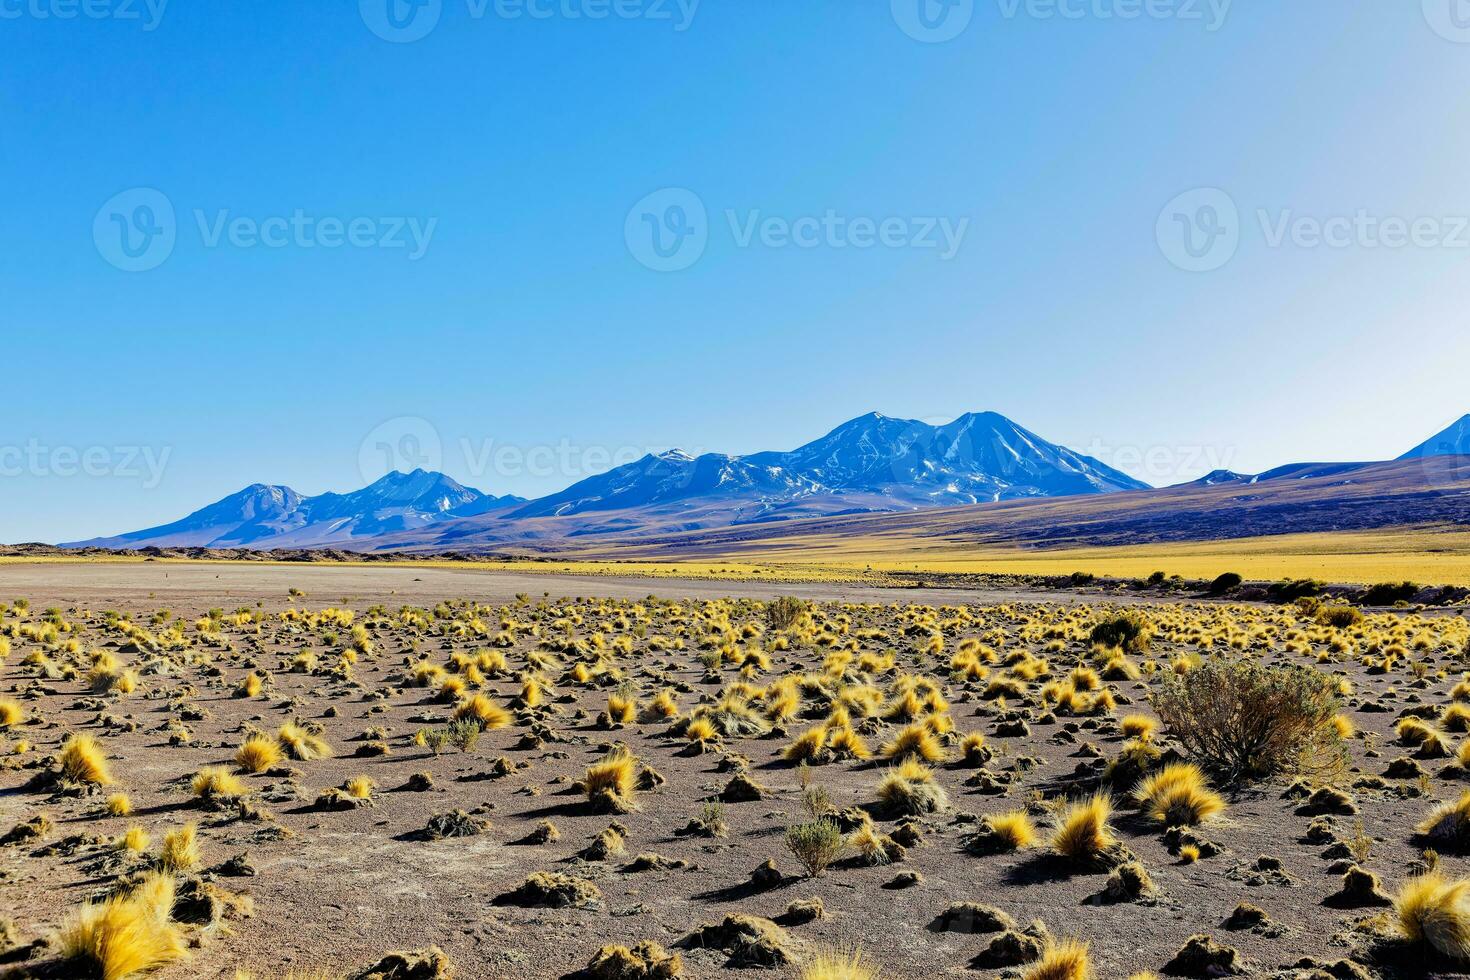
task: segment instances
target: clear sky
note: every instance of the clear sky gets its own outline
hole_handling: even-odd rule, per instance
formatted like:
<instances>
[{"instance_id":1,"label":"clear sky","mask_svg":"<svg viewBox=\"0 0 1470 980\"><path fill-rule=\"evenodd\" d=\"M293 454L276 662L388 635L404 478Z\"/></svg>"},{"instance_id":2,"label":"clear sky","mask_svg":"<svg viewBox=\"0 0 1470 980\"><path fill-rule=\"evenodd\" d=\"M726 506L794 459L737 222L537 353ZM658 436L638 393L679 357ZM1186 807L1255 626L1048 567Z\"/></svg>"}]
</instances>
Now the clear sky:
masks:
<instances>
[{"instance_id":1,"label":"clear sky","mask_svg":"<svg viewBox=\"0 0 1470 980\"><path fill-rule=\"evenodd\" d=\"M541 495L650 448L743 452L791 448L866 410L935 421L986 408L1159 485L1223 466L1249 472L1300 459L1391 458L1470 410L1470 230L1470 35L1444 1L1291 0L732 0L392 0L197 2L146 0L0 0L1 355L6 366L0 448L0 540L64 540L161 524L252 482L286 483L305 493L357 488L393 463L428 462L487 492Z\"/></svg>"}]
</instances>

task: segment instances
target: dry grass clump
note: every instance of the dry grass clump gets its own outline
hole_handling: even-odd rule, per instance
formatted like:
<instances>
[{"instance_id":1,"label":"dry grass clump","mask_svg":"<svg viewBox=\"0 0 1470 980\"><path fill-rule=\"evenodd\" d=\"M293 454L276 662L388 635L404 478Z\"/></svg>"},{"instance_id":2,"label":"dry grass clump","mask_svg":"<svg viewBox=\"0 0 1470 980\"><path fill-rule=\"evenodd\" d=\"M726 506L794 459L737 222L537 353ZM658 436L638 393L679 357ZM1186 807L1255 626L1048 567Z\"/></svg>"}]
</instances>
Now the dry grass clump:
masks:
<instances>
[{"instance_id":1,"label":"dry grass clump","mask_svg":"<svg viewBox=\"0 0 1470 980\"><path fill-rule=\"evenodd\" d=\"M933 771L916 760L911 758L889 769L879 785L877 795L880 804L891 813L902 815L919 815L945 809L948 805L948 797L944 790L935 780Z\"/></svg>"},{"instance_id":2,"label":"dry grass clump","mask_svg":"<svg viewBox=\"0 0 1470 980\"><path fill-rule=\"evenodd\" d=\"M242 770L252 773L260 773L278 764L282 759L280 744L263 735L256 734L247 738L237 751L234 757L235 762Z\"/></svg>"},{"instance_id":3,"label":"dry grass clump","mask_svg":"<svg viewBox=\"0 0 1470 980\"><path fill-rule=\"evenodd\" d=\"M201 854L197 838L197 826L193 823L189 823L165 834L160 855L160 864L163 869L175 872L186 872L197 868L201 861Z\"/></svg>"},{"instance_id":4,"label":"dry grass clump","mask_svg":"<svg viewBox=\"0 0 1470 980\"><path fill-rule=\"evenodd\" d=\"M64 778L75 782L101 786L111 785L114 781L109 769L105 755L95 738L89 734L81 733L69 737L62 747L58 760Z\"/></svg>"},{"instance_id":5,"label":"dry grass clump","mask_svg":"<svg viewBox=\"0 0 1470 980\"><path fill-rule=\"evenodd\" d=\"M1051 840L1051 847L1057 854L1074 861L1095 862L1117 843L1109 822L1112 812L1112 800L1106 793L1099 792L1088 798L1070 803L1062 813Z\"/></svg>"},{"instance_id":6,"label":"dry grass clump","mask_svg":"<svg viewBox=\"0 0 1470 980\"><path fill-rule=\"evenodd\" d=\"M134 853L144 853L148 848L151 841L150 836L144 828L135 825L128 828L116 842L120 848Z\"/></svg>"},{"instance_id":7,"label":"dry grass clump","mask_svg":"<svg viewBox=\"0 0 1470 980\"><path fill-rule=\"evenodd\" d=\"M945 753L942 745L929 725L923 724L913 724L902 729L893 740L883 747L882 753L885 758L896 761L915 759L924 762L935 763L943 760Z\"/></svg>"},{"instance_id":8,"label":"dry grass clump","mask_svg":"<svg viewBox=\"0 0 1470 980\"><path fill-rule=\"evenodd\" d=\"M634 798L637 788L636 759L625 752L615 752L602 762L594 764L586 770L583 780L583 787L589 802L601 812L625 813L638 809Z\"/></svg>"},{"instance_id":9,"label":"dry grass clump","mask_svg":"<svg viewBox=\"0 0 1470 980\"><path fill-rule=\"evenodd\" d=\"M1139 714L1129 714L1119 719L1119 728L1122 735L1127 738L1143 741L1149 741L1156 731L1158 726L1155 720L1147 716Z\"/></svg>"},{"instance_id":10,"label":"dry grass clump","mask_svg":"<svg viewBox=\"0 0 1470 980\"><path fill-rule=\"evenodd\" d=\"M1183 825L1194 826L1213 818L1225 809L1224 800L1209 787L1202 772L1193 763L1173 763L1141 781L1132 794L1141 809L1159 823L1169 826Z\"/></svg>"},{"instance_id":11,"label":"dry grass clump","mask_svg":"<svg viewBox=\"0 0 1470 980\"><path fill-rule=\"evenodd\" d=\"M815 954L802 968L799 980L880 980L880 970L864 959L860 950L844 951L825 949Z\"/></svg>"},{"instance_id":12,"label":"dry grass clump","mask_svg":"<svg viewBox=\"0 0 1470 980\"><path fill-rule=\"evenodd\" d=\"M1470 880L1450 881L1438 872L1433 871L1406 881L1395 899L1395 910L1401 932L1408 941L1426 943L1442 955L1458 961L1470 960L1470 907L1467 903L1467 896L1470 892Z\"/></svg>"},{"instance_id":13,"label":"dry grass clump","mask_svg":"<svg viewBox=\"0 0 1470 980\"><path fill-rule=\"evenodd\" d=\"M298 761L309 761L333 756L333 752L328 743L317 734L294 722L288 722L280 727L277 734L278 742L286 754Z\"/></svg>"},{"instance_id":14,"label":"dry grass clump","mask_svg":"<svg viewBox=\"0 0 1470 980\"><path fill-rule=\"evenodd\" d=\"M483 730L491 730L505 727L511 723L511 714L484 694L475 694L458 705L453 716L456 721L472 720Z\"/></svg>"},{"instance_id":15,"label":"dry grass clump","mask_svg":"<svg viewBox=\"0 0 1470 980\"><path fill-rule=\"evenodd\" d=\"M242 796L246 791L245 785L224 766L202 768L191 780L191 790L193 795L202 799L231 798Z\"/></svg>"},{"instance_id":16,"label":"dry grass clump","mask_svg":"<svg viewBox=\"0 0 1470 980\"><path fill-rule=\"evenodd\" d=\"M1417 831L1435 845L1458 851L1470 850L1470 789L1463 792L1457 801L1442 804L1434 809L1427 818L1418 825Z\"/></svg>"},{"instance_id":17,"label":"dry grass clump","mask_svg":"<svg viewBox=\"0 0 1470 980\"><path fill-rule=\"evenodd\" d=\"M1087 943L1071 939L1063 939L1046 945L1039 962L1027 969L1023 974L1023 980L1090 980L1093 975L1090 959L1090 949Z\"/></svg>"},{"instance_id":18,"label":"dry grass clump","mask_svg":"<svg viewBox=\"0 0 1470 980\"><path fill-rule=\"evenodd\" d=\"M21 724L25 717L25 712L19 703L11 699L0 699L0 729L13 727Z\"/></svg>"},{"instance_id":19,"label":"dry grass clump","mask_svg":"<svg viewBox=\"0 0 1470 980\"><path fill-rule=\"evenodd\" d=\"M126 793L119 792L109 795L106 804L107 813L112 816L126 816L131 814L133 809L131 801Z\"/></svg>"},{"instance_id":20,"label":"dry grass clump","mask_svg":"<svg viewBox=\"0 0 1470 980\"><path fill-rule=\"evenodd\" d=\"M60 957L83 973L105 980L125 980L182 959L186 953L186 944L179 928L169 919L175 897L174 881L170 876L152 875L130 893L85 906L73 915L61 929L56 944Z\"/></svg>"}]
</instances>

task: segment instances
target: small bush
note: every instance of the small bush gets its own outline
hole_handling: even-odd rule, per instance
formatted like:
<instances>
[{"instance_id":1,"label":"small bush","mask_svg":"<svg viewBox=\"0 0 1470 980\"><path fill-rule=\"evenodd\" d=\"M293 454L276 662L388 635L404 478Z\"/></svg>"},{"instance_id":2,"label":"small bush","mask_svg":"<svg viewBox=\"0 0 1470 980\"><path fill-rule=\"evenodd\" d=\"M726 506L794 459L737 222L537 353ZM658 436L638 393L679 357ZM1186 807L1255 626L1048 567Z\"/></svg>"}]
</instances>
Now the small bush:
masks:
<instances>
[{"instance_id":1,"label":"small bush","mask_svg":"<svg viewBox=\"0 0 1470 980\"><path fill-rule=\"evenodd\" d=\"M804 600L790 596L782 596L769 603L766 608L767 625L774 630L787 630L794 626L809 614L809 604Z\"/></svg>"},{"instance_id":2,"label":"small bush","mask_svg":"<svg viewBox=\"0 0 1470 980\"><path fill-rule=\"evenodd\" d=\"M1282 604L1289 604L1302 599L1315 598L1320 596L1325 587L1324 583L1316 580L1308 579L1288 579L1272 584L1267 590L1269 599L1274 602Z\"/></svg>"},{"instance_id":3,"label":"small bush","mask_svg":"<svg viewBox=\"0 0 1470 980\"><path fill-rule=\"evenodd\" d=\"M1222 595L1235 590L1242 585L1243 579L1240 574L1233 572L1224 572L1211 582L1208 592L1212 595Z\"/></svg>"},{"instance_id":4,"label":"small bush","mask_svg":"<svg viewBox=\"0 0 1470 980\"><path fill-rule=\"evenodd\" d=\"M1152 626L1146 617L1139 612L1130 610L1119 613L1099 622L1092 629L1089 638L1092 644L1122 649L1125 653L1140 653L1148 649L1152 633Z\"/></svg>"},{"instance_id":5,"label":"small bush","mask_svg":"<svg viewBox=\"0 0 1470 980\"><path fill-rule=\"evenodd\" d=\"M1359 600L1361 604L1371 606L1392 606L1398 603L1411 601L1421 590L1420 584L1410 581L1406 581L1399 583L1382 583L1371 586Z\"/></svg>"},{"instance_id":6,"label":"small bush","mask_svg":"<svg viewBox=\"0 0 1470 980\"><path fill-rule=\"evenodd\" d=\"M1338 629L1347 629L1361 624L1364 619L1362 612L1355 607L1346 605L1327 605L1319 609L1317 615L1317 622Z\"/></svg>"},{"instance_id":7,"label":"small bush","mask_svg":"<svg viewBox=\"0 0 1470 980\"><path fill-rule=\"evenodd\" d=\"M843 853L845 838L839 826L830 819L819 819L815 821L789 826L785 833L785 841L788 848L804 869L808 877L818 877Z\"/></svg>"},{"instance_id":8,"label":"small bush","mask_svg":"<svg viewBox=\"0 0 1470 980\"><path fill-rule=\"evenodd\" d=\"M1296 666L1272 666L1215 657L1185 674L1167 675L1151 701L1168 734L1174 737L1193 758L1227 784L1285 774L1303 773L1324 776L1339 772L1345 764L1345 752L1334 719L1340 708L1335 679L1315 669Z\"/></svg>"}]
</instances>

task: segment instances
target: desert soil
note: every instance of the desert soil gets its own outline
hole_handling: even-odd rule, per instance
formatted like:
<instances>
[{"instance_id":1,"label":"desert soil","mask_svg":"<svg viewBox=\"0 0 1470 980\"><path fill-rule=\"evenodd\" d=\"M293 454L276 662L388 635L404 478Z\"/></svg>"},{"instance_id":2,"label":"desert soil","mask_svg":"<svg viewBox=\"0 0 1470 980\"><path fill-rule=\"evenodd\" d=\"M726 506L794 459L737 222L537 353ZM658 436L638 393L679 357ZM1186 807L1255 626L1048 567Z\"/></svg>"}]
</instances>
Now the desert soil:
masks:
<instances>
[{"instance_id":1,"label":"desert soil","mask_svg":"<svg viewBox=\"0 0 1470 980\"><path fill-rule=\"evenodd\" d=\"M1313 821L1276 781L1227 792L1225 813L1196 831L1220 852L1185 865L1155 823L1119 804L1113 828L1155 882L1156 896L1104 902L1107 871L1061 866L1046 857L1047 824L1063 801L1101 785L1102 767L1122 750L1121 715L1151 715L1147 695L1176 660L1213 652L1316 666L1346 678L1352 771L1341 781L1358 813L1330 816L1331 836L1366 851L1357 856L1392 894L1425 850L1413 827L1469 784L1451 758L1415 760L1425 777L1381 778L1391 761L1417 752L1397 743L1393 724L1405 709L1445 707L1465 667L1463 621L1383 614L1344 631L1282 608L1190 605L1144 606L1157 631L1151 646L1127 657L1142 675L1105 680L1117 707L1068 717L1044 702L1043 688L1094 657L1086 632L1110 607L971 592L527 575L420 568L95 564L0 565L0 596L30 603L0 618L12 648L0 664L0 697L21 704L27 721L0 732L0 754L30 742L0 770L0 832L44 814L52 824L42 837L0 847L0 912L25 942L51 935L72 911L150 859L122 855L111 842L135 824L158 840L187 821L198 823L206 881L253 904L191 934L197 949L157 977L231 978L241 967L266 980L300 967L356 968L392 949L443 948L460 978L548 978L574 974L605 944L653 940L671 950L695 929L736 913L779 919L792 901L821 898L826 916L784 929L791 962L767 973L791 977L820 948L857 946L891 978L1002 975L973 963L995 935L936 929L936 918L955 902L993 905L1022 927L1039 918L1053 935L1088 940L1099 977L1162 969L1191 935L1204 933L1235 949L1243 972L1265 977L1311 956L1324 964L1356 956L1370 974L1399 969L1381 955L1387 924L1353 927L1384 909L1338 906L1342 849L1306 835ZM804 687L800 711L763 734L720 736L696 754L671 720L643 714L656 692L671 691L684 718L744 680L749 691L827 672L829 690L870 684L884 700L874 717L852 721L876 754L907 722L887 718L901 675L926 679L944 694L943 757L932 770L949 804L913 820L917 837L897 864L865 866L847 858L817 877L804 878L782 839L787 826L809 820L802 783L823 788L837 813L871 810L876 830L893 834L902 821L875 805L884 759L833 761L801 769L781 757L795 737L827 716L828 705ZM188 784L204 766L229 766L248 732L271 735L293 718L318 729L335 754L243 777L250 807L200 805ZM510 724L484 731L470 751L431 752L414 734L448 725L458 698L410 682L410 665L426 660L451 674L482 651L499 652L508 663L471 686L513 714ZM661 777L620 814L601 811L573 784L620 745ZM104 748L116 785L75 795L39 787L64 739L91 733ZM1043 831L1035 849L978 857L965 849L979 817L1028 808ZM542 870L591 881L601 896L585 908L524 907L496 901ZM682 833L745 765L763 798L724 803L727 837ZM820 601L782 650L761 602L781 593ZM318 794L360 775L376 783L371 805L339 812L315 808ZM985 695L1018 653L1046 668L1006 702ZM949 659L968 638L998 652L982 679L956 680ZM422 840L429 818L461 809L486 824L477 836ZM724 976L729 956L715 949L681 949L686 977ZM578 855L615 821L625 830L624 851L598 860ZM639 720L614 725L599 717L619 691L637 699ZM1269 924L1233 930L1223 924L1241 901L1263 908ZM966 763L957 742L972 731L986 735L989 760ZM548 682L541 705L517 705L527 672ZM343 665L353 626L366 626L371 646ZM131 797L132 814L109 817L102 801L118 790ZM750 874L770 858L785 877L759 888ZM228 877L217 867L243 852L255 875ZM243 698L237 689L252 671L266 678L261 695ZM1440 846L1442 871L1465 875L1466 860ZM646 871L628 867L640 854L658 854L669 866ZM1369 670L1390 643L1403 647L1385 672ZM548 819L561 835L548 843L525 842ZM133 671L135 690L105 690L109 677ZM98 654L117 663L112 675L88 678ZM40 636L51 607L69 630ZM1002 721L1025 718L1025 735L998 734ZM199 626L211 608L246 616ZM770 666L731 662L766 648ZM409 790L413 774L430 773L432 789ZM357 755L369 742L387 743L388 755ZM130 637L109 609L152 639ZM595 668L586 682L570 676L578 663ZM700 658L726 647L713 672Z\"/></svg>"}]
</instances>

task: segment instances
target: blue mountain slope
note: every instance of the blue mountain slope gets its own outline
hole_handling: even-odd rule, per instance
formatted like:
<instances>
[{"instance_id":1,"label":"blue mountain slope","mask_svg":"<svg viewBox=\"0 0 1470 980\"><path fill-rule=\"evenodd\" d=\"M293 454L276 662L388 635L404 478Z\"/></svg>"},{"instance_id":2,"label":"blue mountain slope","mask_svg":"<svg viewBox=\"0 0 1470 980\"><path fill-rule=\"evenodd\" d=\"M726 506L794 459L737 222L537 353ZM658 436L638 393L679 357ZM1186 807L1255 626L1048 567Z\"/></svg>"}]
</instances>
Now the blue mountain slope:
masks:
<instances>
[{"instance_id":1,"label":"blue mountain slope","mask_svg":"<svg viewBox=\"0 0 1470 980\"><path fill-rule=\"evenodd\" d=\"M237 547L260 548L348 545L384 534L410 531L449 520L478 516L496 508L524 502L519 496L494 497L464 486L441 473L416 470L411 473L392 472L365 488L345 494L327 493L307 498L287 487L255 484L170 524L115 536L71 543L66 545L122 548L161 547Z\"/></svg>"},{"instance_id":2,"label":"blue mountain slope","mask_svg":"<svg viewBox=\"0 0 1470 980\"><path fill-rule=\"evenodd\" d=\"M870 413L845 423L818 439L789 452L764 452L742 457L716 454L693 457L680 451L648 456L507 512L505 518L564 516L594 511L661 506L723 498L747 498L770 505L816 497L861 496L863 509L896 509L973 503L1026 497L1057 496L1147 489L1146 485L1091 458L1046 441L996 413L966 414L942 426Z\"/></svg>"}]
</instances>

